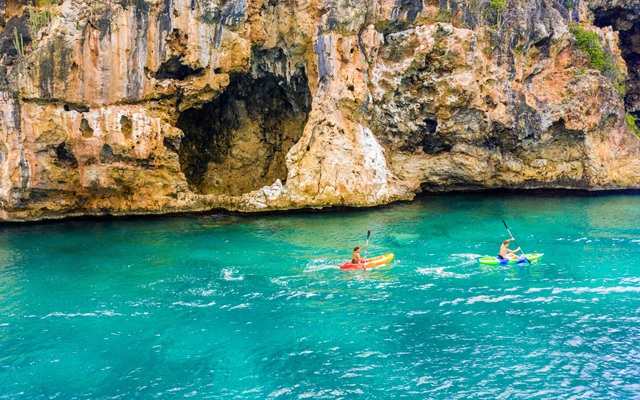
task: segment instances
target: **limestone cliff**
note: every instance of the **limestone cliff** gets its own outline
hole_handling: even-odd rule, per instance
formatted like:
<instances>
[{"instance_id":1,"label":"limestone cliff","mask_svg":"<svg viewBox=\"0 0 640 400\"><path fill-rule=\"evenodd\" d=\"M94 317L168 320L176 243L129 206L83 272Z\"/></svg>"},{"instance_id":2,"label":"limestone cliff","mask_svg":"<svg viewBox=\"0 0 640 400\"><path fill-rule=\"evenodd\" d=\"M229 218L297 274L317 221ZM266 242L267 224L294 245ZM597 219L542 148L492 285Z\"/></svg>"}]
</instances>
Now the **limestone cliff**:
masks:
<instances>
[{"instance_id":1,"label":"limestone cliff","mask_svg":"<svg viewBox=\"0 0 640 400\"><path fill-rule=\"evenodd\" d=\"M0 218L7 220L28 220L79 215L163 213L221 208L248 211L337 206L370 206L413 197L418 192L497 188L542 188L611 189L640 187L640 140L632 133L640 108L640 6L637 1L565 0L504 1L364 0L56 0L0 0Z\"/></svg>"}]
</instances>

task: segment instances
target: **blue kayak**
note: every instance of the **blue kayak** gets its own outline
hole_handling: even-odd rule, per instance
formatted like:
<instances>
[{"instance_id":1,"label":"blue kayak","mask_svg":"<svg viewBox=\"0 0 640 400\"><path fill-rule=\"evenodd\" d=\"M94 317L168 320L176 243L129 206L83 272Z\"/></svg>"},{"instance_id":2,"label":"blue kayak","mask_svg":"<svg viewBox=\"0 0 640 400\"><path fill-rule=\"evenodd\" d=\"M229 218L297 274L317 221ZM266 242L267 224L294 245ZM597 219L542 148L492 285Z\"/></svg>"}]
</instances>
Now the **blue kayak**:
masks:
<instances>
[{"instance_id":1,"label":"blue kayak","mask_svg":"<svg viewBox=\"0 0 640 400\"><path fill-rule=\"evenodd\" d=\"M541 253L532 253L530 254L526 254L516 259L500 259L494 256L489 256L481 257L479 260L480 264L497 265L516 264L532 262L540 258L545 254Z\"/></svg>"}]
</instances>

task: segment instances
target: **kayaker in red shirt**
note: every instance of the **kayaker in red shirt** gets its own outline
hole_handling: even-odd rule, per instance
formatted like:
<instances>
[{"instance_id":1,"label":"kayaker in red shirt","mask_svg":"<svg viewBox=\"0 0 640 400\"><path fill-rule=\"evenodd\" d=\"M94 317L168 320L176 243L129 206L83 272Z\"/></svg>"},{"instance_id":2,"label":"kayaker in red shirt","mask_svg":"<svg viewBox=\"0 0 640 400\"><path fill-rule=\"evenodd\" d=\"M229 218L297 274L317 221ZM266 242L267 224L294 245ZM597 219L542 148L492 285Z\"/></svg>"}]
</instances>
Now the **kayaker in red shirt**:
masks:
<instances>
[{"instance_id":1,"label":"kayaker in red shirt","mask_svg":"<svg viewBox=\"0 0 640 400\"><path fill-rule=\"evenodd\" d=\"M354 249L352 259L352 263L360 263L364 261L366 259L361 259L360 254L359 256L359 251L369 246L366 243L365 245L361 247L357 246Z\"/></svg>"}]
</instances>

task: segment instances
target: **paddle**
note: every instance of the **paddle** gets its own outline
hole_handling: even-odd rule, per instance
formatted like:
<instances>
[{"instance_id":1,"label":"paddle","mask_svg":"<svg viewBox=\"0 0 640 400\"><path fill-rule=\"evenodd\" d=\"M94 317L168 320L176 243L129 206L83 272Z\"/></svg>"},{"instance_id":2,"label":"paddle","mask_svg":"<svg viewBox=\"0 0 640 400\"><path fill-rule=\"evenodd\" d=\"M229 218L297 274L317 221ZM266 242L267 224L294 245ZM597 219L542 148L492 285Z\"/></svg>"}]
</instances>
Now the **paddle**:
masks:
<instances>
[{"instance_id":1,"label":"paddle","mask_svg":"<svg viewBox=\"0 0 640 400\"><path fill-rule=\"evenodd\" d=\"M372 231L368 230L366 242L366 245L364 246L368 246L368 241L370 237L371 233L371 232Z\"/></svg>"},{"instance_id":2,"label":"paddle","mask_svg":"<svg viewBox=\"0 0 640 400\"><path fill-rule=\"evenodd\" d=\"M369 238L371 235L371 231L367 231L367 243L365 243L365 246L369 246ZM364 257L364 251L361 253L363 253L362 255L365 260L368 258L366 257ZM367 269L367 264L365 264L363 268L366 269Z\"/></svg>"},{"instance_id":3,"label":"paddle","mask_svg":"<svg viewBox=\"0 0 640 400\"><path fill-rule=\"evenodd\" d=\"M520 248L520 252L521 251L523 256L528 263L531 264L531 261L526 257L524 252L518 244L510 231L505 221L503 219L502 221L503 223L512 240L513 240L516 246Z\"/></svg>"}]
</instances>

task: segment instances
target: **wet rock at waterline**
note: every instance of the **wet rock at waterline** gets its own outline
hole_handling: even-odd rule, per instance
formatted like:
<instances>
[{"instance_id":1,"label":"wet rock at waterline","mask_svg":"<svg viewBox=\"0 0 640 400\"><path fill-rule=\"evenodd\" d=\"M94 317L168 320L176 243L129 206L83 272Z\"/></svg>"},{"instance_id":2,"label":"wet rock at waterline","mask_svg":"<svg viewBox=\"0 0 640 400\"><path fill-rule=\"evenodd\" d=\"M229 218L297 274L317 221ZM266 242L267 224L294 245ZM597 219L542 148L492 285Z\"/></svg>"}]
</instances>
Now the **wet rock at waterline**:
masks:
<instances>
[{"instance_id":1,"label":"wet rock at waterline","mask_svg":"<svg viewBox=\"0 0 640 400\"><path fill-rule=\"evenodd\" d=\"M620 189L640 187L640 142L633 132L640 105L638 75L640 10L635 2L565 1L540 0L514 3L400 2L390 0L342 1L121 1L45 2L33 8L20 0L1 3L0 67L0 217L6 220L28 220L78 215L147 214L218 209L252 211L339 206L369 206L412 198L417 192L506 188ZM50 16L36 23L29 15L45 12Z\"/></svg>"}]
</instances>

